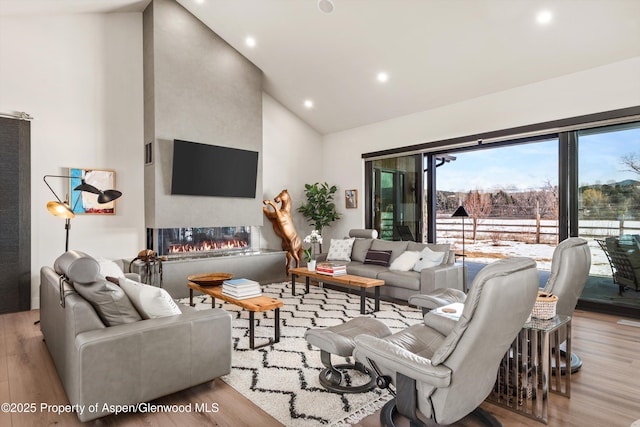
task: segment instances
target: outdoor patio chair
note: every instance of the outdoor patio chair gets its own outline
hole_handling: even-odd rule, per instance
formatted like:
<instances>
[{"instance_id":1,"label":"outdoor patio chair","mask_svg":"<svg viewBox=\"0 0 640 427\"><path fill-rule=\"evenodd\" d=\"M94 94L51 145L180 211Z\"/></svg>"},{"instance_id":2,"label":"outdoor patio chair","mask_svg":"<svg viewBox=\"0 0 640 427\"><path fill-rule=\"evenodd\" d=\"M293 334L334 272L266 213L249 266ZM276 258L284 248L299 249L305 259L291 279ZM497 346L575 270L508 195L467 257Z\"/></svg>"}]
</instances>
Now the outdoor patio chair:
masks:
<instances>
[{"instance_id":1,"label":"outdoor patio chair","mask_svg":"<svg viewBox=\"0 0 640 427\"><path fill-rule=\"evenodd\" d=\"M606 255L610 264L614 284L618 284L619 288L619 295L622 296L624 291L627 287L634 287L637 293L640 289L640 248L638 244L638 236L623 236L611 236L603 240L597 238L596 240Z\"/></svg>"}]
</instances>

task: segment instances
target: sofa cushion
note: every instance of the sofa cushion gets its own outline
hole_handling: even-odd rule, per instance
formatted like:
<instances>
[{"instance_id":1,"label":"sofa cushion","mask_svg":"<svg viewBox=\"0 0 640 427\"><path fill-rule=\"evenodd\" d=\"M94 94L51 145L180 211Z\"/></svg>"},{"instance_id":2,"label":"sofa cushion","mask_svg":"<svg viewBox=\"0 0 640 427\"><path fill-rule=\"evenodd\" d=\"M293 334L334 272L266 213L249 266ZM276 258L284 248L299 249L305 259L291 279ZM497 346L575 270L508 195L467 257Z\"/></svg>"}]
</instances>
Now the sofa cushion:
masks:
<instances>
[{"instance_id":1,"label":"sofa cushion","mask_svg":"<svg viewBox=\"0 0 640 427\"><path fill-rule=\"evenodd\" d=\"M421 252L415 251L406 251L403 253L390 264L389 269L393 271L408 271L412 270L414 266L420 257Z\"/></svg>"},{"instance_id":2,"label":"sofa cushion","mask_svg":"<svg viewBox=\"0 0 640 427\"><path fill-rule=\"evenodd\" d=\"M420 291L420 273L413 271L404 272L396 271L384 271L379 273L377 278L385 281L385 284L391 284L396 287L403 288L416 291Z\"/></svg>"},{"instance_id":3,"label":"sofa cushion","mask_svg":"<svg viewBox=\"0 0 640 427\"><path fill-rule=\"evenodd\" d=\"M442 264L444 258L446 254L445 252L435 252L428 247L426 247L420 252L420 256L418 260L415 264L413 268L416 271L421 271L422 269L429 268Z\"/></svg>"},{"instance_id":4,"label":"sofa cushion","mask_svg":"<svg viewBox=\"0 0 640 427\"><path fill-rule=\"evenodd\" d=\"M376 250L391 250L392 252L390 259L391 263L407 249L408 242L404 241L390 241L375 239L371 245L371 249Z\"/></svg>"},{"instance_id":5,"label":"sofa cushion","mask_svg":"<svg viewBox=\"0 0 640 427\"><path fill-rule=\"evenodd\" d=\"M351 256L351 261L364 262L365 257L367 252L370 248L373 241L373 239L356 238L353 244Z\"/></svg>"},{"instance_id":6,"label":"sofa cushion","mask_svg":"<svg viewBox=\"0 0 640 427\"><path fill-rule=\"evenodd\" d=\"M347 274L354 275L364 277L373 278L377 278L378 274L382 272L388 271L388 267L371 264L365 264L358 262L352 262L347 265Z\"/></svg>"},{"instance_id":7,"label":"sofa cushion","mask_svg":"<svg viewBox=\"0 0 640 427\"><path fill-rule=\"evenodd\" d=\"M352 249L354 242L355 238L350 238L348 239L331 239L330 247L327 256L327 261L344 261L351 262L351 257Z\"/></svg>"},{"instance_id":8,"label":"sofa cushion","mask_svg":"<svg viewBox=\"0 0 640 427\"><path fill-rule=\"evenodd\" d=\"M142 318L125 293L119 286L99 277L96 281L86 284L81 284L74 281L74 287L77 293L89 302L94 308L100 318L106 326L112 326L140 321Z\"/></svg>"},{"instance_id":9,"label":"sofa cushion","mask_svg":"<svg viewBox=\"0 0 640 427\"><path fill-rule=\"evenodd\" d=\"M54 263L54 270L60 275L64 275L74 283L85 284L92 283L99 277L100 267L97 261L92 257L83 252L71 250L73 251L68 251L56 259Z\"/></svg>"},{"instance_id":10,"label":"sofa cushion","mask_svg":"<svg viewBox=\"0 0 640 427\"><path fill-rule=\"evenodd\" d=\"M376 250L370 249L367 253L364 260L363 264L371 264L385 267L389 266L392 250Z\"/></svg>"},{"instance_id":11,"label":"sofa cushion","mask_svg":"<svg viewBox=\"0 0 640 427\"><path fill-rule=\"evenodd\" d=\"M144 320L145 319L177 315L183 313L167 291L161 288L140 283L127 278L119 278L120 285Z\"/></svg>"},{"instance_id":12,"label":"sofa cushion","mask_svg":"<svg viewBox=\"0 0 640 427\"><path fill-rule=\"evenodd\" d=\"M374 239L378 237L378 231L375 229L351 229L349 232L349 237L361 238Z\"/></svg>"}]
</instances>

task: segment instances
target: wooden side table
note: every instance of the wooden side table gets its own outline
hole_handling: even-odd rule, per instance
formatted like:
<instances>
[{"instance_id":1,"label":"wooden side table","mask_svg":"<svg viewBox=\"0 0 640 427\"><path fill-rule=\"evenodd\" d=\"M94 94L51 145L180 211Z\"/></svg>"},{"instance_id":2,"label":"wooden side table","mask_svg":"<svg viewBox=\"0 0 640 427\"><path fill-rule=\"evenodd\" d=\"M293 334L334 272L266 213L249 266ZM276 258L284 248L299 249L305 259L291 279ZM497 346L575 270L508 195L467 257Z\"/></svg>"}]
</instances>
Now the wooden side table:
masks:
<instances>
[{"instance_id":1,"label":"wooden side table","mask_svg":"<svg viewBox=\"0 0 640 427\"><path fill-rule=\"evenodd\" d=\"M282 301L277 299L264 296L249 298L241 300L235 299L222 293L222 286L202 286L192 282L188 282L189 292L189 300L190 306L194 307L193 298L193 290L201 292L212 297L212 308L215 308L215 299L217 298L240 307L249 311L249 345L251 349L258 349L279 342L280 338L280 314L279 309L284 305ZM263 344L255 347L255 312L269 311L274 309L274 338Z\"/></svg>"}]
</instances>

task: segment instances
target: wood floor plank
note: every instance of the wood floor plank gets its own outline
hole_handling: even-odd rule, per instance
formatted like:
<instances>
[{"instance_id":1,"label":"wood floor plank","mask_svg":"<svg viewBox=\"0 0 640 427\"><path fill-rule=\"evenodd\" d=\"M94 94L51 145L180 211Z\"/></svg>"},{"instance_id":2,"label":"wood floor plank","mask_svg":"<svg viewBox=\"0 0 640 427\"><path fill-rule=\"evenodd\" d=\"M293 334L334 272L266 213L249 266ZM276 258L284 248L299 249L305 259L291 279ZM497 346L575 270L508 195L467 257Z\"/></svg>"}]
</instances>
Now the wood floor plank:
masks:
<instances>
[{"instance_id":1,"label":"wood floor plank","mask_svg":"<svg viewBox=\"0 0 640 427\"><path fill-rule=\"evenodd\" d=\"M576 311L573 323L573 351L582 357L584 364L581 371L572 376L572 399L552 393L549 398L549 426L576 427L603 425L628 426L640 417L640 392L637 381L640 364L640 328L615 323L621 318L604 314ZM80 423L74 414L56 414L48 413L0 415L0 426L22 427L39 425L90 426L178 426L191 425L236 427L245 425L278 426L282 425L220 379L153 401L159 405L191 405L191 413L164 412L111 415L86 424ZM68 402L39 329L33 322L39 318L38 311L0 315L0 401L63 404ZM482 407L497 417L506 427L540 427L544 424L489 403L482 403ZM366 427L380 427L379 412L362 420L357 426ZM195 403L213 408L213 403L217 404L218 412L195 411ZM477 426L476 421L467 417L458 426ZM409 425L402 419L397 426Z\"/></svg>"},{"instance_id":2,"label":"wood floor plank","mask_svg":"<svg viewBox=\"0 0 640 427\"><path fill-rule=\"evenodd\" d=\"M21 312L12 314L7 320L6 328L14 333L13 339L7 339L7 360L11 402L18 403L35 403L37 407L36 412L19 412L11 414L13 425L49 425L62 423L66 417L51 410L42 410L42 404L49 405L65 403L66 397L63 393L59 381L53 381L51 374L53 367L47 351L38 325L34 325L34 321L38 319L33 312Z\"/></svg>"},{"instance_id":3,"label":"wood floor plank","mask_svg":"<svg viewBox=\"0 0 640 427\"><path fill-rule=\"evenodd\" d=\"M640 354L640 331L636 328L616 324L618 317L576 310L573 322L573 351L583 359L583 369L572 376L572 394L571 399L552 393L549 398L549 426L568 427L601 426L630 426L632 422L640 418L640 389L638 385L638 369ZM481 407L493 414L506 426L542 427L542 423L489 403L483 403ZM379 427L379 412L361 421L357 426L364 427ZM474 426L478 424L471 419L465 419L459 426ZM409 425L402 420L398 426Z\"/></svg>"},{"instance_id":4,"label":"wood floor plank","mask_svg":"<svg viewBox=\"0 0 640 427\"><path fill-rule=\"evenodd\" d=\"M6 322L6 316L0 316L0 404L7 403L11 401L10 397L9 386L7 362L7 347L5 326ZM11 425L11 416L10 412L0 410L0 426Z\"/></svg>"},{"instance_id":5,"label":"wood floor plank","mask_svg":"<svg viewBox=\"0 0 640 427\"><path fill-rule=\"evenodd\" d=\"M6 321L6 316L0 316L0 383L8 381L7 358L7 347L5 327Z\"/></svg>"},{"instance_id":6,"label":"wood floor plank","mask_svg":"<svg viewBox=\"0 0 640 427\"><path fill-rule=\"evenodd\" d=\"M34 413L13 414L9 423L6 417L0 419L0 426L12 426L17 427L47 425L82 426L88 425L111 426L172 426L197 425L234 426L254 424L258 420L266 427L279 427L281 424L225 383L219 379L152 401L152 405L173 405L191 412L161 411L152 413L122 414L115 416L111 415L89 423L81 423L73 413L57 414L47 410ZM69 403L57 375L53 362L43 341L39 326L34 326L33 322L39 318L37 310L0 316L1 321L12 332L7 341L6 350L8 357L9 372L7 384L11 386L11 393L1 397L11 402L34 402L38 404L64 405ZM196 402L204 410L196 411Z\"/></svg>"}]
</instances>

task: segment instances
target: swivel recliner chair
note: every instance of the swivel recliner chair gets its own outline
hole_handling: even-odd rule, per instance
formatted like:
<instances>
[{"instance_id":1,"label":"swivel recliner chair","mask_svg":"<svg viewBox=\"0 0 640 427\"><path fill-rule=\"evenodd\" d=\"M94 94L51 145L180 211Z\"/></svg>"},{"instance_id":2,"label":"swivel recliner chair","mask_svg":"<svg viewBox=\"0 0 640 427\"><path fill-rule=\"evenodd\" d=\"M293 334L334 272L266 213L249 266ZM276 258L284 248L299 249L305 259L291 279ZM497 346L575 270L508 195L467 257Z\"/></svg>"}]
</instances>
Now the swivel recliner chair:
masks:
<instances>
[{"instance_id":1,"label":"swivel recliner chair","mask_svg":"<svg viewBox=\"0 0 640 427\"><path fill-rule=\"evenodd\" d=\"M476 276L459 319L455 320L432 312L426 314L423 322L383 338L366 335L356 335L354 358L377 374L377 382L380 387L395 386L396 397L381 410L381 423L386 426L393 425L393 415L395 411L411 420L412 426L454 423L474 411L482 416L493 425L500 425L497 420L478 408L494 387L500 362L531 313L537 294L539 281L535 262L528 258L511 258L495 262L485 268Z\"/></svg>"},{"instance_id":2,"label":"swivel recliner chair","mask_svg":"<svg viewBox=\"0 0 640 427\"><path fill-rule=\"evenodd\" d=\"M578 237L571 237L561 242L553 252L550 275L542 291L558 296L556 311L558 315L572 316L578 300L582 292L588 277L591 264L591 253L586 240ZM408 303L421 307L425 313L430 310L455 302L464 303L467 296L460 290L448 288L439 288L428 294L415 295L409 298ZM582 360L575 354L571 354L570 359L571 373L577 372L582 367ZM566 332L563 327L559 334L560 343L564 343L566 339ZM565 371L564 361L562 361L561 372ZM562 353L564 359L567 354Z\"/></svg>"},{"instance_id":3,"label":"swivel recliner chair","mask_svg":"<svg viewBox=\"0 0 640 427\"><path fill-rule=\"evenodd\" d=\"M553 294L558 297L556 312L559 315L572 316L575 308L588 278L591 264L591 253L586 240L578 237L573 237L565 240L556 247L553 254L550 274L542 292ZM570 357L570 368L572 373L576 372L582 367L582 360L575 354L568 355L561 351L564 358ZM559 331L559 342L564 343L567 337L565 327ZM567 366L561 366L561 371L565 370Z\"/></svg>"}]
</instances>

